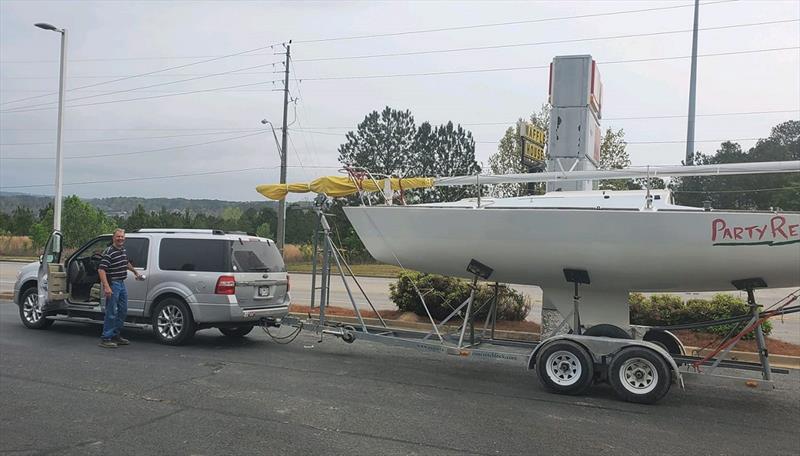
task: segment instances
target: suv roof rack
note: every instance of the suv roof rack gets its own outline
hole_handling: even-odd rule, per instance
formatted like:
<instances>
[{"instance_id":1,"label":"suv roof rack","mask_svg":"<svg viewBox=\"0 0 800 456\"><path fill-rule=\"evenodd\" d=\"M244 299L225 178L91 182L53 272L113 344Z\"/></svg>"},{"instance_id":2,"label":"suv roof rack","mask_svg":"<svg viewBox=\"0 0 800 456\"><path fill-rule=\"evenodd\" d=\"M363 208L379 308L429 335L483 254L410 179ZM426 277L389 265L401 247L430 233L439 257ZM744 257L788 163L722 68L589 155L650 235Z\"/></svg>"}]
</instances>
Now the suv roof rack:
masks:
<instances>
[{"instance_id":1,"label":"suv roof rack","mask_svg":"<svg viewBox=\"0 0 800 456\"><path fill-rule=\"evenodd\" d=\"M221 235L226 233L222 230L202 229L196 229L174 228L142 228L132 231L135 233L183 233L206 234L210 234Z\"/></svg>"}]
</instances>

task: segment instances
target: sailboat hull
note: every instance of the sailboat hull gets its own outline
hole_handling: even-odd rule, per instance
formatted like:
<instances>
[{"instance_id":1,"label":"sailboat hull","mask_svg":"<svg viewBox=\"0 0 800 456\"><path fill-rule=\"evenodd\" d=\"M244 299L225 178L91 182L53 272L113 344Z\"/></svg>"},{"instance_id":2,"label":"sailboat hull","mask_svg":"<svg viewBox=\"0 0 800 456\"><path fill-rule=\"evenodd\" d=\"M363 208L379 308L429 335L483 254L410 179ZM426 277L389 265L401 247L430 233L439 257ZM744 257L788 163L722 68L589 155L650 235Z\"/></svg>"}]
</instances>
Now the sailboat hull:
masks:
<instances>
[{"instance_id":1,"label":"sailboat hull","mask_svg":"<svg viewBox=\"0 0 800 456\"><path fill-rule=\"evenodd\" d=\"M469 276L465 269L472 258L494 269L491 281L561 288L566 287L563 268L584 269L589 272L592 290L668 291L708 291L732 289L731 280L760 277L771 287L788 287L800 284L800 214L792 213L683 210L595 209L410 206L361 206L345 208L345 213L372 256L382 262L397 264L409 269L454 276Z\"/></svg>"}]
</instances>

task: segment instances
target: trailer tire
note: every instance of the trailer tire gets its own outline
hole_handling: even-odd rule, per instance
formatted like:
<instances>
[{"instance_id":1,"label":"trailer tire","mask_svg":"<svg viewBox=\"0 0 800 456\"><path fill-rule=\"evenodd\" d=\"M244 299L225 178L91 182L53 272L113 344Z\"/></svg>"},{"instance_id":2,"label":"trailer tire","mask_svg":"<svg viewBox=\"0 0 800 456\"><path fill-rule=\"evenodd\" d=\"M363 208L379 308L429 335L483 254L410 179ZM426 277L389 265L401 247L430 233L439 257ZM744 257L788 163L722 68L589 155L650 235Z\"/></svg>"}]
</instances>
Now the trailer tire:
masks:
<instances>
[{"instance_id":1,"label":"trailer tire","mask_svg":"<svg viewBox=\"0 0 800 456\"><path fill-rule=\"evenodd\" d=\"M566 340L551 343L538 354L536 361L536 372L541 383L549 390L558 394L577 395L584 393L592 384L594 376L594 367L591 355L582 347L576 343Z\"/></svg>"},{"instance_id":2,"label":"trailer tire","mask_svg":"<svg viewBox=\"0 0 800 456\"><path fill-rule=\"evenodd\" d=\"M650 404L657 402L669 391L671 384L670 368L662 357L653 350L642 347L629 347L621 350L615 355L609 367L608 380L618 397L626 401L635 403Z\"/></svg>"}]
</instances>

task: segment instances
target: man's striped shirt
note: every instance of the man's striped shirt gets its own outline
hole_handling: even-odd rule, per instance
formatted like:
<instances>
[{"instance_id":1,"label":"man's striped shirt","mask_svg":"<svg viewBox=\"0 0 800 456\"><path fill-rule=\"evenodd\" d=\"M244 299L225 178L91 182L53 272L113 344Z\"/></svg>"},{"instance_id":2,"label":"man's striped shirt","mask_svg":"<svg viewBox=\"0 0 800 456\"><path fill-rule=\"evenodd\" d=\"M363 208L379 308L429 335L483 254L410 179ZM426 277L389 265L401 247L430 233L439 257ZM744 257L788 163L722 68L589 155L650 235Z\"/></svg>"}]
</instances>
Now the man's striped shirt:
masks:
<instances>
[{"instance_id":1,"label":"man's striped shirt","mask_svg":"<svg viewBox=\"0 0 800 456\"><path fill-rule=\"evenodd\" d=\"M118 249L112 245L104 250L100 264L98 269L105 270L108 281L126 280L127 275L127 268L128 262L127 253L124 247L119 249Z\"/></svg>"}]
</instances>

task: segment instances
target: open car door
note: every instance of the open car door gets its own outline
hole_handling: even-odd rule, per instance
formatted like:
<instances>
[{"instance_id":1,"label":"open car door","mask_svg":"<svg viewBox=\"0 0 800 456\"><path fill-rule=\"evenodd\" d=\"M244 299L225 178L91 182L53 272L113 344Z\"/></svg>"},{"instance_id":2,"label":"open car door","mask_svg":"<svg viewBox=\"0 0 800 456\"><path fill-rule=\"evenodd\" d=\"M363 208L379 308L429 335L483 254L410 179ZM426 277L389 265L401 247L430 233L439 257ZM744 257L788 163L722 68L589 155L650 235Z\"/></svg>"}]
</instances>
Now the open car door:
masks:
<instances>
[{"instance_id":1,"label":"open car door","mask_svg":"<svg viewBox=\"0 0 800 456\"><path fill-rule=\"evenodd\" d=\"M63 237L62 233L58 231L54 231L49 238L45 246L44 251L40 259L40 266L38 272L38 280L37 282L39 303L42 303L42 310L46 312L52 310L65 307L68 296L66 285L66 273L63 266L60 262L61 260L63 244L62 241Z\"/></svg>"}]
</instances>

